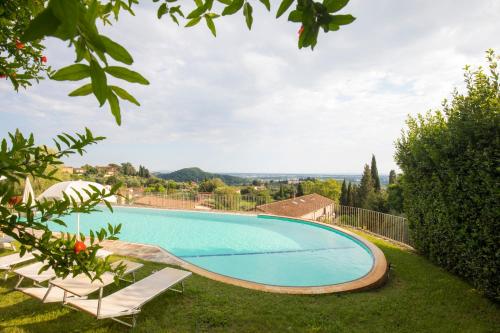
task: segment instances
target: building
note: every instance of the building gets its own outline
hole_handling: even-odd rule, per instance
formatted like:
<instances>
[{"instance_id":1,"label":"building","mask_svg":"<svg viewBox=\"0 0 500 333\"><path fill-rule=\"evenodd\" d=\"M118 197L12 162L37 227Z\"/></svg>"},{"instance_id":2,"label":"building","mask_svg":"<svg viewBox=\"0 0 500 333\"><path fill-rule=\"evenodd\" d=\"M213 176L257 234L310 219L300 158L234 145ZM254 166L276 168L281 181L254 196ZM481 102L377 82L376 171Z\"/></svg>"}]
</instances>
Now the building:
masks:
<instances>
[{"instance_id":1,"label":"building","mask_svg":"<svg viewBox=\"0 0 500 333\"><path fill-rule=\"evenodd\" d=\"M85 169L83 168L74 168L73 170L73 174L77 174L80 175L85 174Z\"/></svg>"},{"instance_id":2,"label":"building","mask_svg":"<svg viewBox=\"0 0 500 333\"><path fill-rule=\"evenodd\" d=\"M334 201L315 193L307 195L257 206L257 211L268 214L274 215L285 216L308 219L316 219L323 216L333 214L334 208Z\"/></svg>"},{"instance_id":3,"label":"building","mask_svg":"<svg viewBox=\"0 0 500 333\"><path fill-rule=\"evenodd\" d=\"M107 166L98 166L94 167L96 168L98 173L101 174L105 177L107 177L115 175L119 172L119 168L114 166L109 165Z\"/></svg>"},{"instance_id":4,"label":"building","mask_svg":"<svg viewBox=\"0 0 500 333\"><path fill-rule=\"evenodd\" d=\"M64 166L64 165L60 167L60 170L65 173L72 174L74 173L74 168L70 166Z\"/></svg>"}]
</instances>

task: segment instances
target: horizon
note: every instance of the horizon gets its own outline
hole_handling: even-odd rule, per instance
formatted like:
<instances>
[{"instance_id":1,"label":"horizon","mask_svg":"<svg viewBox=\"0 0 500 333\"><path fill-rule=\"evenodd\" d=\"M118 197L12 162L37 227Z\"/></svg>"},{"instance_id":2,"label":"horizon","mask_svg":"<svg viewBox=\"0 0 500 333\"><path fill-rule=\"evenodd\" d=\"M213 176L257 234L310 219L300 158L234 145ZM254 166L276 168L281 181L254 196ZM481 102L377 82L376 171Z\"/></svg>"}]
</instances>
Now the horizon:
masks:
<instances>
[{"instance_id":1,"label":"horizon","mask_svg":"<svg viewBox=\"0 0 500 333\"><path fill-rule=\"evenodd\" d=\"M156 20L155 4L138 5L135 18L125 14L113 26L103 28L103 32L126 47L134 58L133 68L150 80L151 86L124 85L142 103L140 108L122 102L123 125L118 128L108 109L100 109L92 97L71 98L66 95L82 84L46 80L16 94L7 80L0 80L1 107L0 129L4 134L17 128L24 132L34 132L38 143L51 144L50 138L63 131L70 133L88 127L97 135L108 136L107 140L89 148L87 154L63 160L69 165L104 164L114 161L145 165L149 170L177 170L189 164L216 173L231 169L233 173L284 173L347 174L361 172L373 153L377 158L379 172L386 175L392 168L399 172L393 157L395 140L400 137L408 115L414 116L439 107L443 99L448 98L454 89L463 90L463 67L484 65L484 50L499 47L500 28L496 15L500 10L500 3L495 1L475 3L451 1L407 3L391 0L374 3L353 0L345 10L358 19L334 33L322 34L315 51L296 49L297 27L283 19L276 20L261 6L255 6L253 29L248 33L242 17L227 17L217 23L218 37L213 39L206 27L178 28L170 22ZM48 38L46 54L50 65L57 69L69 64L74 55L65 43ZM475 22L472 26L462 22Z\"/></svg>"}]
</instances>

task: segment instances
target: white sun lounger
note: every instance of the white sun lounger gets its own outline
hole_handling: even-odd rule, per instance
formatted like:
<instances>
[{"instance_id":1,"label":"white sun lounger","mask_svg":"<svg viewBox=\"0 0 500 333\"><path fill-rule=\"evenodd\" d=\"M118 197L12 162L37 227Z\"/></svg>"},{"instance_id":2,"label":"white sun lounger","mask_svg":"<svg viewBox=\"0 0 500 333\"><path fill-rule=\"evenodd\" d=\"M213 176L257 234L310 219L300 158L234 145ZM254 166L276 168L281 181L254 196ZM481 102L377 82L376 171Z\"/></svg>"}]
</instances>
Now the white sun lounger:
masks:
<instances>
[{"instance_id":1,"label":"white sun lounger","mask_svg":"<svg viewBox=\"0 0 500 333\"><path fill-rule=\"evenodd\" d=\"M84 274L74 277L68 277L64 279L56 279L50 282L48 287L37 286L35 287L19 288L19 281L16 289L28 295L43 301L45 303L60 302L64 302L65 298L72 297L84 297L114 282L114 274L104 273L102 277L102 281L92 281ZM55 274L51 277L49 272L43 278L37 274L41 266L36 267L37 263L20 269L22 276L29 278L36 282L42 282L50 280L54 278ZM111 267L116 267L119 263L123 263L126 267L124 272L120 279L124 280L123 277L130 274L133 274L133 281L135 281L135 272L144 265L143 264L126 260L121 260L111 264ZM32 270L27 268L33 266Z\"/></svg>"},{"instance_id":2,"label":"white sun lounger","mask_svg":"<svg viewBox=\"0 0 500 333\"><path fill-rule=\"evenodd\" d=\"M16 248L14 244L14 238L11 237L6 235L1 232L0 233L0 245L3 245L3 247L7 246L14 251L16 251Z\"/></svg>"},{"instance_id":3,"label":"white sun lounger","mask_svg":"<svg viewBox=\"0 0 500 333\"><path fill-rule=\"evenodd\" d=\"M42 283L52 279L56 277L56 275L52 268L50 267L43 272L39 273L40 269L47 264L44 262L38 262L31 264L15 270L14 273L18 275L19 279L14 289L18 289L19 286L24 279L28 279L33 281L35 285L39 285Z\"/></svg>"},{"instance_id":4,"label":"white sun lounger","mask_svg":"<svg viewBox=\"0 0 500 333\"><path fill-rule=\"evenodd\" d=\"M25 253L23 257L22 255L21 257L19 253L14 253L14 254L3 256L0 257L0 270L4 270L5 272L4 276L4 280L6 280L8 276L8 273L12 271L18 263L19 264L20 264L31 260L35 258L32 253Z\"/></svg>"},{"instance_id":5,"label":"white sun lounger","mask_svg":"<svg viewBox=\"0 0 500 333\"><path fill-rule=\"evenodd\" d=\"M101 292L98 299L72 299L67 301L67 306L84 311L94 316L98 319L104 319L108 318L133 328L136 322L135 315L139 313L143 305L155 297L170 289L179 292L183 292L184 288L184 280L192 274L191 272L172 268L165 268L153 274L108 296L103 298ZM117 318L131 315L132 319L130 323ZM178 283L182 283L182 291L170 288Z\"/></svg>"},{"instance_id":6,"label":"white sun lounger","mask_svg":"<svg viewBox=\"0 0 500 333\"><path fill-rule=\"evenodd\" d=\"M15 287L17 289L25 278L33 281L35 285L40 286L40 284L56 277L56 275L52 268L49 268L43 272L39 274L40 269L47 263L44 262L37 262L30 265L25 266L14 271L14 273L18 275L19 279ZM104 258L112 254L112 252L103 249L99 249L96 254L97 257ZM133 263L128 261L125 263L129 263L133 265L138 263ZM112 264L112 267L116 266L116 264Z\"/></svg>"}]
</instances>

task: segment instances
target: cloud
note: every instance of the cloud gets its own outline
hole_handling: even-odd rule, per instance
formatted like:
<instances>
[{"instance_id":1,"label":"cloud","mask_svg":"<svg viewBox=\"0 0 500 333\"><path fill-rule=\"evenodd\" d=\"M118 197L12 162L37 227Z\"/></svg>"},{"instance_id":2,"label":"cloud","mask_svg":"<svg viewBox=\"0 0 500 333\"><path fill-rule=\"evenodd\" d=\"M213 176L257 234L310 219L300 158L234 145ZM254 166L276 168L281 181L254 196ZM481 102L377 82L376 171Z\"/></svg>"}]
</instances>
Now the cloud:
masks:
<instances>
[{"instance_id":1,"label":"cloud","mask_svg":"<svg viewBox=\"0 0 500 333\"><path fill-rule=\"evenodd\" d=\"M151 81L150 87L119 83L141 101L141 108L123 102L123 126L117 127L108 109L99 109L94 98L68 98L67 93L80 85L47 81L26 91L14 94L4 82L0 83L2 105L0 128L4 133L17 127L34 132L44 141L58 131L73 131L86 126L108 137L107 141L90 150L86 157L69 159L68 164L121 162L126 160L155 169L172 169L196 165L211 171L286 172L359 172L374 152L382 173L395 167L393 142L400 134L407 116L439 107L442 99L448 97L454 86L462 87L462 69L465 64L483 64L485 50L491 47L500 52L498 41L500 30L495 13L500 12L500 2L491 0L474 3L466 1L427 1L411 2L391 0L372 2L353 0L345 10L358 18L355 22L334 33L322 34L315 52L296 49L298 25L275 19L256 3L254 28L248 33L242 15L217 19L218 38L212 38L204 24L191 28L180 28L167 20L157 21L153 5L136 8L136 17L124 15L113 27L104 29L105 34L124 45L134 56L134 67ZM50 62L56 69L68 63L74 56L64 43L49 39L47 53Z\"/></svg>"}]
</instances>

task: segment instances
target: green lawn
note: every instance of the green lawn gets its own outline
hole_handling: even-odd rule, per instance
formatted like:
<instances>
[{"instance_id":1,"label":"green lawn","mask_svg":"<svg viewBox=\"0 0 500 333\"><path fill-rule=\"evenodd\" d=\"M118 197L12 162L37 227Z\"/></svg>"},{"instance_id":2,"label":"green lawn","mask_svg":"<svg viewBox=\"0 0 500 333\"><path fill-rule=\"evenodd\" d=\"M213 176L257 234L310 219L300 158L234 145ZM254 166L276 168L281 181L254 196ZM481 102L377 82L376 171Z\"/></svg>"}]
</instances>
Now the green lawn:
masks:
<instances>
[{"instance_id":1,"label":"green lawn","mask_svg":"<svg viewBox=\"0 0 500 333\"><path fill-rule=\"evenodd\" d=\"M367 237L382 249L393 266L388 283L379 290L340 295L299 296L264 293L227 285L198 276L193 276L187 280L185 295L169 292L147 304L138 318L138 326L132 331L143 332L381 332L385 333L396 332L500 332L500 311L499 307L476 293L468 284L438 268L420 256L393 246L386 242ZM45 304L12 290L15 280L11 278L6 282L0 282L0 332L126 332L125 327L108 320L97 321L91 316L64 308L59 304ZM164 265L148 262L138 275L139 279Z\"/></svg>"}]
</instances>

